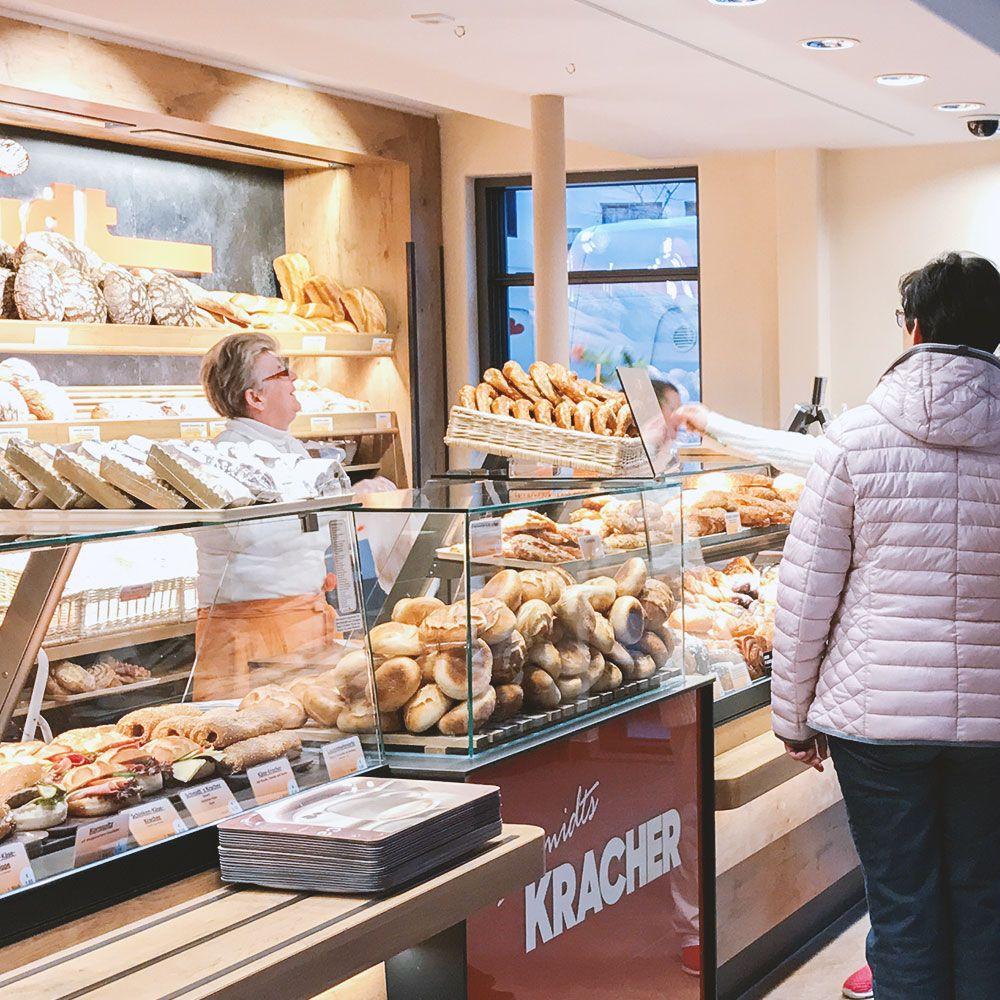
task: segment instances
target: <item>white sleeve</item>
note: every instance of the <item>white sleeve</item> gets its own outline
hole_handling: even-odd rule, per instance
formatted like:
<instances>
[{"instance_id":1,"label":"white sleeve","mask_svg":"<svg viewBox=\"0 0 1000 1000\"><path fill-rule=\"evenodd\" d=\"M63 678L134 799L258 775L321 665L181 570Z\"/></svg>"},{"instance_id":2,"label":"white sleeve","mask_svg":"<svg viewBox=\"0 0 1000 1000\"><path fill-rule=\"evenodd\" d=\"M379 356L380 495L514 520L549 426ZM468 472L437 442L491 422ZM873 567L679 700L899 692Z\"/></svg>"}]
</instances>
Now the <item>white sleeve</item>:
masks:
<instances>
[{"instance_id":1,"label":"white sleeve","mask_svg":"<svg viewBox=\"0 0 1000 1000\"><path fill-rule=\"evenodd\" d=\"M706 433L724 447L742 458L772 465L780 471L805 476L812 465L816 454L819 438L804 434L768 429L740 422L710 411L706 426Z\"/></svg>"}]
</instances>

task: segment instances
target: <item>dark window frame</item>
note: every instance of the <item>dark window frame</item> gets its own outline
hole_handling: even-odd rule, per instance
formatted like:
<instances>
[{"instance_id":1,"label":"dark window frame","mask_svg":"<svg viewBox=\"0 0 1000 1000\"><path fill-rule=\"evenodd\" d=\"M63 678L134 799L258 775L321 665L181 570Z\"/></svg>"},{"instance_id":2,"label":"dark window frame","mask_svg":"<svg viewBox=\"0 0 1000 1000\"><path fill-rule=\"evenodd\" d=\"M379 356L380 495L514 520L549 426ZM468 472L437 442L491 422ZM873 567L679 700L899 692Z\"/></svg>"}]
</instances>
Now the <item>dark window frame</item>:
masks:
<instances>
[{"instance_id":1,"label":"dark window frame","mask_svg":"<svg viewBox=\"0 0 1000 1000\"><path fill-rule=\"evenodd\" d=\"M502 269L506 252L504 233L504 194L509 188L531 188L531 176L523 175L481 177L475 179L475 211L479 370L502 366L508 359L506 292L509 287L534 285L534 272L509 273ZM701 274L701 212L699 178L697 166L669 168L653 168L632 170L575 172L567 174L567 184L616 184L678 180L689 180L695 183L698 196L696 227L698 247L698 265L686 268L626 269L570 272L570 285L679 281L694 281L698 285L699 381L703 385L701 370L702 299Z\"/></svg>"}]
</instances>

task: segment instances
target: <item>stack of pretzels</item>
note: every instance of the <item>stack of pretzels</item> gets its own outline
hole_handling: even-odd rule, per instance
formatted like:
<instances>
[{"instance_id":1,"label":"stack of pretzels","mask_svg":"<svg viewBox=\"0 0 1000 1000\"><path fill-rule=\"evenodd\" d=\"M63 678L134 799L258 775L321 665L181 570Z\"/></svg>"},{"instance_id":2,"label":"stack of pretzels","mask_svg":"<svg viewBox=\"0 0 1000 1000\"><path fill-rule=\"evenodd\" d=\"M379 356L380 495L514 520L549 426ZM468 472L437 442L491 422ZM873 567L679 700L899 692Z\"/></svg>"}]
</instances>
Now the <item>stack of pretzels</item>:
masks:
<instances>
[{"instance_id":1,"label":"stack of pretzels","mask_svg":"<svg viewBox=\"0 0 1000 1000\"><path fill-rule=\"evenodd\" d=\"M623 393L578 376L560 364L533 363L527 372L515 361L508 361L502 369L490 368L483 373L483 380L478 386L466 385L458 392L458 406L493 414L607 436L634 437L637 432L630 408Z\"/></svg>"}]
</instances>

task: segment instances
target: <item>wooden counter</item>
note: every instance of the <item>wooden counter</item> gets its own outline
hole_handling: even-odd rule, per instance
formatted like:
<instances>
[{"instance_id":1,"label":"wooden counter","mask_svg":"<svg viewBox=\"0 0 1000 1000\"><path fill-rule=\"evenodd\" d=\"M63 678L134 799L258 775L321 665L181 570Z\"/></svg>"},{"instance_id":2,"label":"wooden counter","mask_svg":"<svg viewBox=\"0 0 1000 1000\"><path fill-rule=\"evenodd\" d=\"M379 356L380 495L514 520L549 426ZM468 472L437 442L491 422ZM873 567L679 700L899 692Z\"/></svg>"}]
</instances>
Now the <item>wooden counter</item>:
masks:
<instances>
[{"instance_id":1,"label":"wooden counter","mask_svg":"<svg viewBox=\"0 0 1000 1000\"><path fill-rule=\"evenodd\" d=\"M276 891L224 885L212 871L0 951L0 994L7 1000L131 997L142 1000L281 996L283 1000L311 997L461 922L477 910L537 879L543 873L543 831L537 827L506 825L501 835L477 856L417 886L390 897L353 897ZM153 897L174 903L161 911Z\"/></svg>"}]
</instances>

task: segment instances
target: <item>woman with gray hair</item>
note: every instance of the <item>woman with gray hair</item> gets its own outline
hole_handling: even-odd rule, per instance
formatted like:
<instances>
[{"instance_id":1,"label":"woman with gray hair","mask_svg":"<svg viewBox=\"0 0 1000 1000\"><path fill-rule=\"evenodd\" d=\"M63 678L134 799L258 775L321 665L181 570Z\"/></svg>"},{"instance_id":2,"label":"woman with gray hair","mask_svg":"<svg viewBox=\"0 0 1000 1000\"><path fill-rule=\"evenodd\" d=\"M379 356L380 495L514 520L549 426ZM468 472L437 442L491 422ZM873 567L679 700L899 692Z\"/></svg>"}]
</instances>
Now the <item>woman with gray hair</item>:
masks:
<instances>
[{"instance_id":1,"label":"woman with gray hair","mask_svg":"<svg viewBox=\"0 0 1000 1000\"><path fill-rule=\"evenodd\" d=\"M195 700L239 697L251 687L249 661L274 657L335 636L335 615L324 594L331 584L327 577L325 554L330 536L320 532L303 532L298 518L291 517L260 523L243 523L197 533L199 607L196 628ZM215 439L224 442L264 442L281 453L308 455L304 445L287 431L300 407L294 392L294 374L279 353L277 341L262 332L233 333L213 346L202 361L201 376L207 398L220 415L227 418L227 428Z\"/></svg>"}]
</instances>

